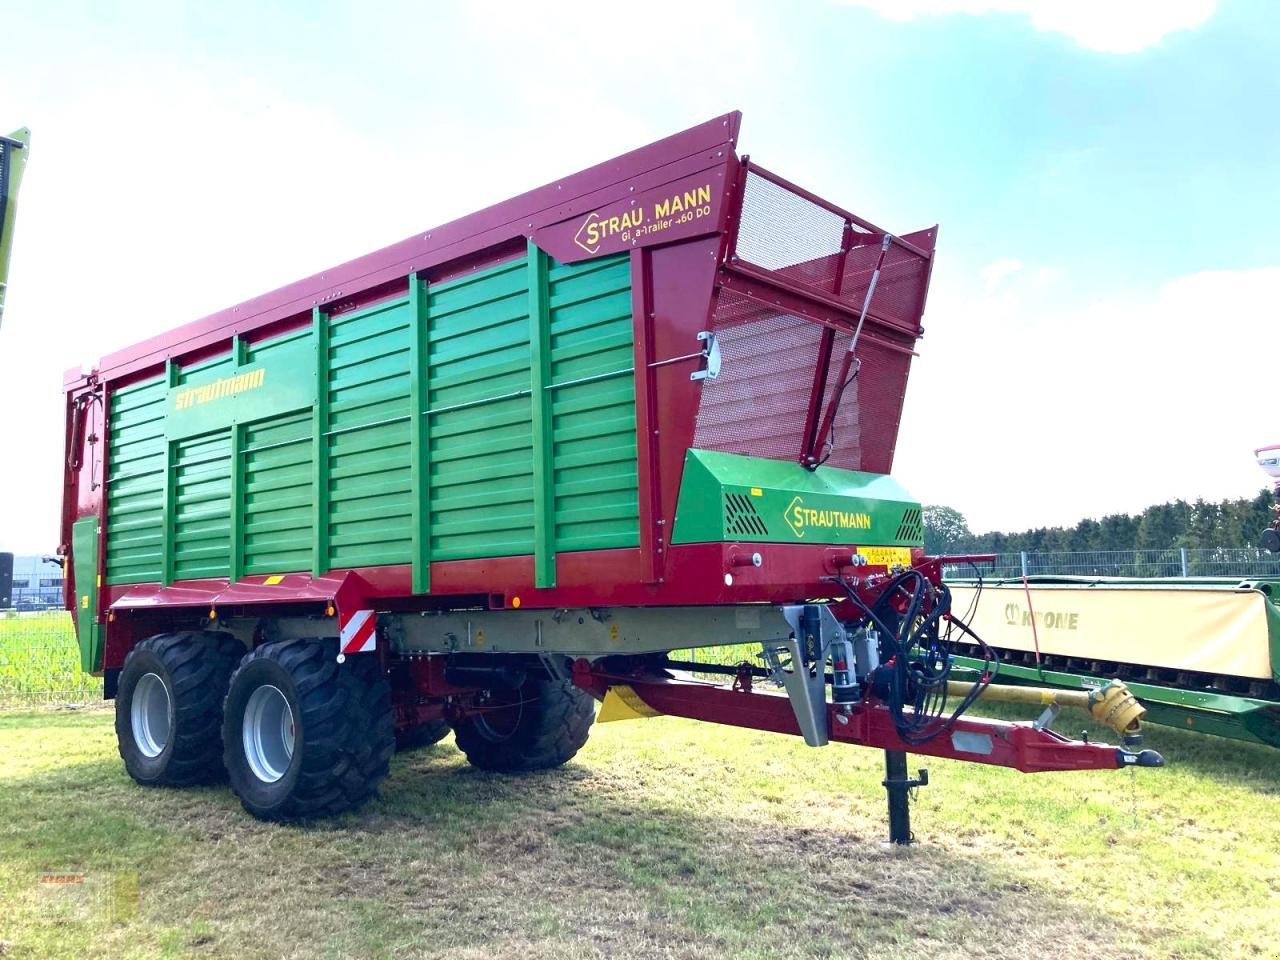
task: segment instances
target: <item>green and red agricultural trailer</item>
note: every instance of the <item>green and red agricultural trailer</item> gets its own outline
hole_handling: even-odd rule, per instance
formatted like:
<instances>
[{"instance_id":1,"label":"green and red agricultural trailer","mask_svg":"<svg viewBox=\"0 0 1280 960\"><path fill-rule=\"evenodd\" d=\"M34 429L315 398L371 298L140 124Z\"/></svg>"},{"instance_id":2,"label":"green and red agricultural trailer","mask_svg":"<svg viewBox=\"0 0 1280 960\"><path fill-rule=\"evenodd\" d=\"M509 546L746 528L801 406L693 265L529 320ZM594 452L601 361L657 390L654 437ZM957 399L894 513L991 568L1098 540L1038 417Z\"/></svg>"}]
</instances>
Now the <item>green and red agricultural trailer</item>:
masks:
<instances>
[{"instance_id":1,"label":"green and red agricultural trailer","mask_svg":"<svg viewBox=\"0 0 1280 960\"><path fill-rule=\"evenodd\" d=\"M432 742L451 728L471 764L519 772L563 764L585 743L598 699L605 719L665 714L885 749L893 839L906 841L906 751L1038 771L1158 765L1155 753L1069 740L1038 724L972 719L963 715L997 666L947 703L951 642L966 629L952 614L939 560L924 557L920 505L889 476L910 362L919 336L937 231L894 234L783 179L736 152L741 115L730 114L104 358L96 370L66 375L66 473L61 545L84 668L104 675L126 768L139 783L179 785L224 774L250 813L269 819L323 815L354 808L374 793L396 744ZM740 642L758 645L765 665L728 667L724 685L694 678L671 651ZM1141 708L1116 684L1089 695L1095 714L1132 738Z\"/></svg>"}]
</instances>

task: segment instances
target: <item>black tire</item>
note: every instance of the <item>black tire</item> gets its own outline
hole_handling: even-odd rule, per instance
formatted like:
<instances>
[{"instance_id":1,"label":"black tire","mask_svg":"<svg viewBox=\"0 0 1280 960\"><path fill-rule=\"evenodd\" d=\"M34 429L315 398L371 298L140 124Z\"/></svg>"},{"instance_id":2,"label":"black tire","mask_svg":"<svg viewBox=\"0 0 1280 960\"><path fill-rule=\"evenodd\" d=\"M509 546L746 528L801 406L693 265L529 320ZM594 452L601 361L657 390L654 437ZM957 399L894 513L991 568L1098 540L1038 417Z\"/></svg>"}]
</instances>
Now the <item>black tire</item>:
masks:
<instances>
[{"instance_id":1,"label":"black tire","mask_svg":"<svg viewBox=\"0 0 1280 960\"><path fill-rule=\"evenodd\" d=\"M231 679L224 710L223 733L224 757L232 788L247 811L262 820L291 820L330 816L357 808L374 796L381 780L387 775L395 743L390 687L374 656L354 655L341 664L336 662L337 646L334 640L304 639L265 644L244 657ZM263 767L264 750L260 746L251 757L244 737L247 722L252 744L255 729L276 730L265 721L246 718L246 709L258 689L265 691L256 703L285 701L293 723L287 723L291 747L281 754L279 767ZM268 775L279 770L277 779L266 779L254 769L255 761Z\"/></svg>"},{"instance_id":2,"label":"black tire","mask_svg":"<svg viewBox=\"0 0 1280 960\"><path fill-rule=\"evenodd\" d=\"M490 691L490 701L509 705L503 709L475 714L454 725L456 744L472 765L485 770L504 772L527 772L557 767L570 760L587 741L595 713L595 699L567 680L556 679L544 674L531 674L521 688L496 688Z\"/></svg>"},{"instance_id":3,"label":"black tire","mask_svg":"<svg viewBox=\"0 0 1280 960\"><path fill-rule=\"evenodd\" d=\"M120 675L115 701L115 725L120 755L130 776L143 786L180 786L219 781L227 775L222 760L222 707L232 674L245 651L244 645L229 633L191 631L153 636L137 644L127 657ZM135 720L135 705L140 718L152 715L164 729L162 736L146 719ZM148 702L158 705L152 712L145 709ZM156 699L143 701L151 694Z\"/></svg>"},{"instance_id":4,"label":"black tire","mask_svg":"<svg viewBox=\"0 0 1280 960\"><path fill-rule=\"evenodd\" d=\"M451 728L447 721L440 720L421 723L395 732L396 750L400 753L433 745L441 740L451 732Z\"/></svg>"}]
</instances>

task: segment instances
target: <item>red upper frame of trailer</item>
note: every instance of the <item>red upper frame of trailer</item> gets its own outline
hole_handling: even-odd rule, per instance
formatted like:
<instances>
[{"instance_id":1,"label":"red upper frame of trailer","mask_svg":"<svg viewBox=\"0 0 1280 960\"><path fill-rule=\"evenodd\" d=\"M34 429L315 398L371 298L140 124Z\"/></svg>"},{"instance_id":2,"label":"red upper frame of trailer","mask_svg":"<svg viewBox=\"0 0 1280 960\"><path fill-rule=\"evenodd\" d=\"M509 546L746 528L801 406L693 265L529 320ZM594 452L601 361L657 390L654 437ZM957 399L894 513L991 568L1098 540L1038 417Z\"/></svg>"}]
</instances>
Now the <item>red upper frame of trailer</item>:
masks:
<instances>
[{"instance_id":1,"label":"red upper frame of trailer","mask_svg":"<svg viewBox=\"0 0 1280 960\"><path fill-rule=\"evenodd\" d=\"M258 332L264 337L290 321L303 322L317 305L338 313L347 298L377 299L381 288L403 282L408 274L454 264L459 268L431 278L436 281L488 263L484 255L512 241L532 237L537 244L563 263L627 249L665 243L725 230L740 164L735 152L742 116L735 110L648 145L392 245L148 339L102 358L96 378L120 386L170 360L199 356L202 351L225 349L230 337ZM698 188L710 176L723 180L713 194L710 217L623 242L615 232L592 243L584 218L607 224L610 213L623 214L630 207L643 206L648 196ZM755 166L756 171L874 235L887 234L883 229ZM930 260L937 229L932 228L894 239L898 245L924 260ZM809 305L812 318L828 322L849 319L850 305L829 296ZM90 375L78 367L63 375L68 390L83 385ZM913 339L922 331L898 324ZM813 290L795 289L799 296L813 295Z\"/></svg>"},{"instance_id":2,"label":"red upper frame of trailer","mask_svg":"<svg viewBox=\"0 0 1280 960\"><path fill-rule=\"evenodd\" d=\"M553 231L544 229L672 182L684 172L695 175L712 167L730 167L740 127L741 113L734 111L623 155L348 262L146 340L104 357L97 371L100 380L116 381L212 346L224 346L232 335L243 335L295 317L309 316L314 306L338 302L347 294L372 290L442 264L462 261L512 239L533 236L554 256L565 261L612 252L611 248L577 252ZM68 369L63 381L69 389L85 380L84 370ZM676 234L663 234L661 243L682 238Z\"/></svg>"}]
</instances>

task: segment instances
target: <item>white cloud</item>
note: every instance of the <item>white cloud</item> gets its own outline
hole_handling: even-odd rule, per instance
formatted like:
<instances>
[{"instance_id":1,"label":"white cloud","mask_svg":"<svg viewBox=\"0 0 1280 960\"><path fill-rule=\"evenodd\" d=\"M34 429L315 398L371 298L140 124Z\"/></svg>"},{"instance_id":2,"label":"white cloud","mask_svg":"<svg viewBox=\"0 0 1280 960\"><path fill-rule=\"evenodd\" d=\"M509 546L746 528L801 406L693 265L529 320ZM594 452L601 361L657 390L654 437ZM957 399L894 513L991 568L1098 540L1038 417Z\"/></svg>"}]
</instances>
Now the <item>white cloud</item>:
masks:
<instances>
[{"instance_id":1,"label":"white cloud","mask_svg":"<svg viewBox=\"0 0 1280 960\"><path fill-rule=\"evenodd\" d=\"M980 271L979 275L987 291L994 291L1006 279L1024 270L1024 262L1017 258L1008 257L999 259L989 264Z\"/></svg>"},{"instance_id":2,"label":"white cloud","mask_svg":"<svg viewBox=\"0 0 1280 960\"><path fill-rule=\"evenodd\" d=\"M1252 454L1257 445L1280 441L1280 420L1275 401L1275 360L1267 346L1280 323L1280 266L1249 270L1196 272L1144 293L1088 301L1067 309L1054 308L1054 293L1029 281L994 291L963 289L963 278L937 274L926 320L928 332L912 374L894 474L926 502L949 504L967 514L974 530L1011 530L1076 522L1083 517L1134 511L1164 500L1252 496L1267 483Z\"/></svg>"},{"instance_id":3,"label":"white cloud","mask_svg":"<svg viewBox=\"0 0 1280 960\"><path fill-rule=\"evenodd\" d=\"M981 16L996 14L1025 16L1037 31L1063 34L1087 49L1110 53L1135 53L1159 44L1169 34L1198 27L1208 20L1216 10L1217 0L842 0L847 4L865 7L886 18L902 22L922 17L958 14Z\"/></svg>"}]
</instances>

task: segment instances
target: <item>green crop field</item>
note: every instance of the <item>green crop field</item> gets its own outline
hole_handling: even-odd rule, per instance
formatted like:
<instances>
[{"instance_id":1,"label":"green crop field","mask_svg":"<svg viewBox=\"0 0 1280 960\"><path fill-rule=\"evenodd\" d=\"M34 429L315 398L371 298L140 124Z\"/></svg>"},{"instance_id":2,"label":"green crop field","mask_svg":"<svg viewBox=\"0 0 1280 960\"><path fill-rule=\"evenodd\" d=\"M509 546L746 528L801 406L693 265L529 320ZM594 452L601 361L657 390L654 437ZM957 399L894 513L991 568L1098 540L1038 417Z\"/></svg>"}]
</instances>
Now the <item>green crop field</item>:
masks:
<instances>
[{"instance_id":1,"label":"green crop field","mask_svg":"<svg viewBox=\"0 0 1280 960\"><path fill-rule=\"evenodd\" d=\"M1165 770L1028 775L970 764L912 758L932 775L914 805L915 847L885 848L881 754L842 745L813 750L793 738L665 718L600 725L576 760L559 770L518 779L470 769L450 742L397 757L379 798L357 814L306 826L273 826L250 819L226 788L147 791L127 780L116 752L110 711L0 713L0 955L9 958L146 957L307 958L885 958L1255 958L1280 956L1280 755L1270 749L1162 728L1149 729L1148 743L1166 754ZM123 908L76 898L90 887L49 882L82 875L99 888L125 891ZM1058 725L1074 733L1085 724L1068 710Z\"/></svg>"},{"instance_id":2,"label":"green crop field","mask_svg":"<svg viewBox=\"0 0 1280 960\"><path fill-rule=\"evenodd\" d=\"M69 614L60 610L38 613L0 615L0 707L49 703L65 704L91 702L101 699L103 680L81 673L74 629Z\"/></svg>"}]
</instances>

